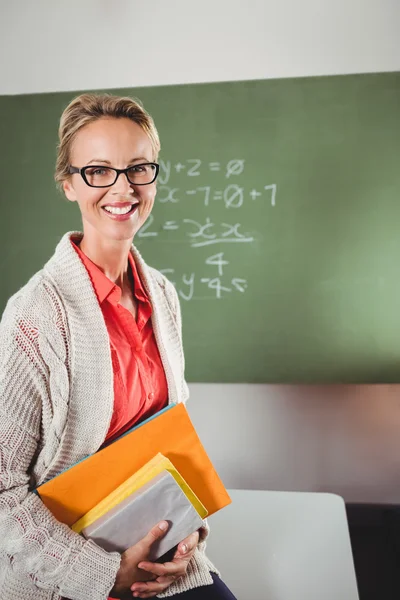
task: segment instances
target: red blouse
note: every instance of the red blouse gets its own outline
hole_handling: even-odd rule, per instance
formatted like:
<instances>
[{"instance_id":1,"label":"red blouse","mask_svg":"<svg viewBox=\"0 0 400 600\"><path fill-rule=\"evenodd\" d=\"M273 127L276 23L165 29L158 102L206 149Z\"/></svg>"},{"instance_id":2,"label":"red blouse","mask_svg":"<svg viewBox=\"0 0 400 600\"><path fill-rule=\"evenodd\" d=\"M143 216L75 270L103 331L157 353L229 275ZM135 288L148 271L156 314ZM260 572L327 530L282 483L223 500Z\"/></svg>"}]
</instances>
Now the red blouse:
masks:
<instances>
[{"instance_id":1,"label":"red blouse","mask_svg":"<svg viewBox=\"0 0 400 600\"><path fill-rule=\"evenodd\" d=\"M97 296L109 334L114 378L114 411L105 442L110 442L138 422L145 419L166 406L168 398L167 382L155 338L151 321L152 307L150 301L142 285L133 257L129 253L129 262L134 282L134 294L137 305L137 315L136 320L130 312L119 303L122 289L109 279L96 264L91 261L73 241L72 243L87 270Z\"/></svg>"}]
</instances>

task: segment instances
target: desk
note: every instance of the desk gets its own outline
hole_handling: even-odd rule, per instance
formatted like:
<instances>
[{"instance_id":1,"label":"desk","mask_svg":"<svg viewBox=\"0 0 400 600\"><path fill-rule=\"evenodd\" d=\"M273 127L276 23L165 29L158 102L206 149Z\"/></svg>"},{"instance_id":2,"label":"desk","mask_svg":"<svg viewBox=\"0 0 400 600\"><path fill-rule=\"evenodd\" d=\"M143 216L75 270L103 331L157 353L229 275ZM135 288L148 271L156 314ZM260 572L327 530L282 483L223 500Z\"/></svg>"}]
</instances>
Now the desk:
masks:
<instances>
[{"instance_id":1,"label":"desk","mask_svg":"<svg viewBox=\"0 0 400 600\"><path fill-rule=\"evenodd\" d=\"M220 571L223 579L239 600L359 600L344 502L339 496L322 493L288 492L276 492L252 490L229 490L232 500L232 504L210 518L211 535L207 544L207 554Z\"/></svg>"}]
</instances>

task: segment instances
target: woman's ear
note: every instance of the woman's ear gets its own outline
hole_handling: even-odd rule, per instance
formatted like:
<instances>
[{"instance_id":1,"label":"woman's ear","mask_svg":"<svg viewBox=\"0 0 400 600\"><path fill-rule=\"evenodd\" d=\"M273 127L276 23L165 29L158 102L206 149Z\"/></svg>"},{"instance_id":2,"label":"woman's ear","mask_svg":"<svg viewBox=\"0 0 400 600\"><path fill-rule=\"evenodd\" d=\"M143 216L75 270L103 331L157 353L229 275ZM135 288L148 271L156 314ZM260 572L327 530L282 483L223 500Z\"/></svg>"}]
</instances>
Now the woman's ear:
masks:
<instances>
[{"instance_id":1,"label":"woman's ear","mask_svg":"<svg viewBox=\"0 0 400 600\"><path fill-rule=\"evenodd\" d=\"M66 197L69 201L76 201L77 199L76 193L73 187L72 183L70 179L68 179L63 182L62 186Z\"/></svg>"}]
</instances>

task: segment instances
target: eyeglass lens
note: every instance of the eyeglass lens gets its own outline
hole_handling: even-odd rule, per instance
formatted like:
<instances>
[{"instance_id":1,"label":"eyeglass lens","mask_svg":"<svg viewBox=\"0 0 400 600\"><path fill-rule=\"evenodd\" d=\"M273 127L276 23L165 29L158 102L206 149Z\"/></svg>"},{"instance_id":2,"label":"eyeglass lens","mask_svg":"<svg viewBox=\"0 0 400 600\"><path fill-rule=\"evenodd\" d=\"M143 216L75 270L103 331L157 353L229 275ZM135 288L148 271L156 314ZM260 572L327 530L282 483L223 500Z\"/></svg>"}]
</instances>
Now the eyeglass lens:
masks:
<instances>
[{"instance_id":1,"label":"eyeglass lens","mask_svg":"<svg viewBox=\"0 0 400 600\"><path fill-rule=\"evenodd\" d=\"M85 176L89 185L99 187L113 185L117 178L117 172L114 168L102 166L89 166L84 169ZM127 177L131 184L149 184L154 180L156 173L156 166L150 163L148 164L134 165L127 170Z\"/></svg>"}]
</instances>

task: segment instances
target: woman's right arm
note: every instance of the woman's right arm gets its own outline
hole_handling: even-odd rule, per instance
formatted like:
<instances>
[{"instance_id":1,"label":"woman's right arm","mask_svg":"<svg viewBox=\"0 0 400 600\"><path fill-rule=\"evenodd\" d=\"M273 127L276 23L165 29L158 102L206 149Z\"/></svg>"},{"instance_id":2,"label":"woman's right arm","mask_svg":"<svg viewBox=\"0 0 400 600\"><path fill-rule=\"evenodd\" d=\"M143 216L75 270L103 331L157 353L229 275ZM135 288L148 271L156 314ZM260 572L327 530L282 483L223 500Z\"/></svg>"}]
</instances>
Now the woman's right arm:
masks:
<instances>
[{"instance_id":1,"label":"woman's right arm","mask_svg":"<svg viewBox=\"0 0 400 600\"><path fill-rule=\"evenodd\" d=\"M121 556L117 553L107 553L91 541L86 540L66 526L57 521L35 493L29 491L29 474L38 451L41 432L41 408L49 389L48 371L40 355L39 346L31 337L38 335L34 328L19 327L17 320L6 326L4 318L0 325L0 551L1 561L6 560L13 571L44 590L50 590L72 600L104 600L113 586L120 566Z\"/></svg>"}]
</instances>

